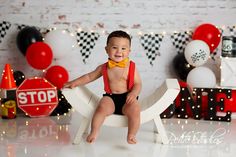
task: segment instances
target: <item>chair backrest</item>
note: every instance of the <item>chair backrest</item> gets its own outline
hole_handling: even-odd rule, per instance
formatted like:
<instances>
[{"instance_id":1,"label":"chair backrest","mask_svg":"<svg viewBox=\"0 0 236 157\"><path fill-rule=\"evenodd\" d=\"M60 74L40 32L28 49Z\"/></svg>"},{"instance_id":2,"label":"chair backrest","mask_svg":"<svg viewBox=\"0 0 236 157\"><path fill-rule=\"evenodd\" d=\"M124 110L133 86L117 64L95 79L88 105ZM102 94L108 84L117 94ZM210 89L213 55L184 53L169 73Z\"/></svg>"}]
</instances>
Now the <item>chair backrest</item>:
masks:
<instances>
[{"instance_id":1,"label":"chair backrest","mask_svg":"<svg viewBox=\"0 0 236 157\"><path fill-rule=\"evenodd\" d=\"M87 88L85 86L81 86L71 89L67 88L63 89L62 90L63 95L65 96L67 100L77 112L81 113L84 117L89 118L90 118L94 111L99 100L99 97L97 96L93 93Z\"/></svg>"},{"instance_id":2,"label":"chair backrest","mask_svg":"<svg viewBox=\"0 0 236 157\"><path fill-rule=\"evenodd\" d=\"M177 80L175 79L166 79L158 89L156 89L154 93L153 93L149 96L145 98L141 101L142 110L141 115L141 123L144 123L150 121L153 117L158 116L163 112L166 111L164 110L170 106L168 105L171 105L177 96L180 90L179 84Z\"/></svg>"}]
</instances>

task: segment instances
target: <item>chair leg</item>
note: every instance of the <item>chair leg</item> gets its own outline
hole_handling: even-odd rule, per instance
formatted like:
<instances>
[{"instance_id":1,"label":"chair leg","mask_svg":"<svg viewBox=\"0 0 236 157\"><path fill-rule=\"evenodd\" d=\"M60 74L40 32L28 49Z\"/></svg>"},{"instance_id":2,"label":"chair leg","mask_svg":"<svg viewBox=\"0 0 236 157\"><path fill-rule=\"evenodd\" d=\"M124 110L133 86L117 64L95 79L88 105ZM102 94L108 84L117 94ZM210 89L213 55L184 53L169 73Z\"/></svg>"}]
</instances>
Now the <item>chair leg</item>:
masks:
<instances>
[{"instance_id":1,"label":"chair leg","mask_svg":"<svg viewBox=\"0 0 236 157\"><path fill-rule=\"evenodd\" d=\"M154 118L154 122L160 138L161 138L161 142L164 144L168 144L169 142L166 132L161 119L159 115L158 117L156 117ZM158 141L158 137L156 140Z\"/></svg>"},{"instance_id":2,"label":"chair leg","mask_svg":"<svg viewBox=\"0 0 236 157\"><path fill-rule=\"evenodd\" d=\"M84 117L83 118L80 125L78 130L74 139L73 144L81 144L79 143L83 140L82 139L83 134L87 132L89 127L90 122L89 119L88 119Z\"/></svg>"}]
</instances>

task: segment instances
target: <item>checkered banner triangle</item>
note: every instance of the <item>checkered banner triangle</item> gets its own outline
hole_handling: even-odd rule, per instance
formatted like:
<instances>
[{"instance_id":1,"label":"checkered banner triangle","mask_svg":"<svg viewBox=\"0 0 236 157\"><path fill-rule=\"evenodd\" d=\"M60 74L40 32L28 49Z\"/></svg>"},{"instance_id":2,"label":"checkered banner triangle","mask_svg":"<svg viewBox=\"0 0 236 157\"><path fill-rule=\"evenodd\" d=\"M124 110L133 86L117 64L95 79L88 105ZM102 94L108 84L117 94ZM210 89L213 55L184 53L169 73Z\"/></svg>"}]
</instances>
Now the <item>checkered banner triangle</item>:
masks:
<instances>
[{"instance_id":1,"label":"checkered banner triangle","mask_svg":"<svg viewBox=\"0 0 236 157\"><path fill-rule=\"evenodd\" d=\"M88 32L82 31L77 33L77 41L79 45L81 54L83 59L83 62L86 63L86 62L89 57L91 53L91 51L94 47L95 46L95 42L97 41L100 36L98 33L92 32Z\"/></svg>"},{"instance_id":2,"label":"checkered banner triangle","mask_svg":"<svg viewBox=\"0 0 236 157\"><path fill-rule=\"evenodd\" d=\"M0 23L0 42L1 44L2 40L5 36L7 32L7 29L8 31L11 26L11 23L9 22L3 21L1 22Z\"/></svg>"},{"instance_id":3,"label":"checkered banner triangle","mask_svg":"<svg viewBox=\"0 0 236 157\"><path fill-rule=\"evenodd\" d=\"M235 36L236 36L236 26L229 26L227 27L230 33L230 35Z\"/></svg>"},{"instance_id":4,"label":"checkered banner triangle","mask_svg":"<svg viewBox=\"0 0 236 157\"><path fill-rule=\"evenodd\" d=\"M22 30L23 28L27 27L27 25L21 24L16 24L18 30Z\"/></svg>"},{"instance_id":5,"label":"checkered banner triangle","mask_svg":"<svg viewBox=\"0 0 236 157\"><path fill-rule=\"evenodd\" d=\"M19 31L25 28L26 27L35 27L40 33L45 34L51 31L49 30L51 29L45 28L43 28L32 26L27 25L23 24L16 24L17 28Z\"/></svg>"},{"instance_id":6,"label":"checkered banner triangle","mask_svg":"<svg viewBox=\"0 0 236 157\"><path fill-rule=\"evenodd\" d=\"M191 32L183 31L185 32L174 33L170 36L172 37L170 37L173 44L177 50L177 52L178 54L183 53L185 48L187 44L191 39L192 35L192 32Z\"/></svg>"},{"instance_id":7,"label":"checkered banner triangle","mask_svg":"<svg viewBox=\"0 0 236 157\"><path fill-rule=\"evenodd\" d=\"M146 51L146 55L148 58L151 65L153 65L153 63L155 60L158 54L158 56L160 56L159 47L160 49L160 44L162 41L164 36L161 34L145 34L143 35L142 35L140 39L141 43L141 44Z\"/></svg>"}]
</instances>

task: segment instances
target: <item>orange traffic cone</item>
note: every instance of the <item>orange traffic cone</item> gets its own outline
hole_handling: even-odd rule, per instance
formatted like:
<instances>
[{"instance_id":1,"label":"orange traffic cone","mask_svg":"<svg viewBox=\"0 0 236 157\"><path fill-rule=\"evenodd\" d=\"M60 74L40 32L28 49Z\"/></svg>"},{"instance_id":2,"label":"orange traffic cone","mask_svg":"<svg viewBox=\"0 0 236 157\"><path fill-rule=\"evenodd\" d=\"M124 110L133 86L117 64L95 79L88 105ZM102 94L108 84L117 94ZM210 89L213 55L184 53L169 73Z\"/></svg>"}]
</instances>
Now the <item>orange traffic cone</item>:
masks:
<instances>
[{"instance_id":1,"label":"orange traffic cone","mask_svg":"<svg viewBox=\"0 0 236 157\"><path fill-rule=\"evenodd\" d=\"M0 86L1 89L13 89L17 88L13 74L13 70L11 68L10 64L6 64L2 74L2 80Z\"/></svg>"},{"instance_id":2,"label":"orange traffic cone","mask_svg":"<svg viewBox=\"0 0 236 157\"><path fill-rule=\"evenodd\" d=\"M1 113L1 117L5 119L12 119L16 117L16 107L15 92L16 88L17 88L13 74L13 70L11 68L10 64L6 64L2 74L2 80L0 85L0 89L1 107L0 106Z\"/></svg>"}]
</instances>

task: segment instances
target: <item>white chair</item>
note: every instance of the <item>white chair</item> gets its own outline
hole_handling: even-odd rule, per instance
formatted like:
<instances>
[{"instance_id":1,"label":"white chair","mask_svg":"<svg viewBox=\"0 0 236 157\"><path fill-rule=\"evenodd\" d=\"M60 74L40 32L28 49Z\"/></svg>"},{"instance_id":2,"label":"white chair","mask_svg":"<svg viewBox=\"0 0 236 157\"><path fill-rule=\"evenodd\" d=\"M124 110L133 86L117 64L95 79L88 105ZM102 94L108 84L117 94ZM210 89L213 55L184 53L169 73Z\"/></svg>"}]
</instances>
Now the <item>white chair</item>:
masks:
<instances>
[{"instance_id":1,"label":"white chair","mask_svg":"<svg viewBox=\"0 0 236 157\"><path fill-rule=\"evenodd\" d=\"M152 94L146 98L140 101L141 109L141 124L148 122L152 120L154 121L158 134L156 141L159 139L164 144L168 144L168 138L160 116L161 113L171 105L179 93L180 89L177 79L166 79L162 85ZM83 117L78 131L73 142L74 144L78 144L81 142L83 134L87 132L92 117L97 105L100 98L84 86L80 86L72 89L66 88L61 91L65 97L75 110L79 112ZM127 120L126 116L113 114L107 117L104 122L103 125L111 126L116 127L127 127Z\"/></svg>"}]
</instances>

